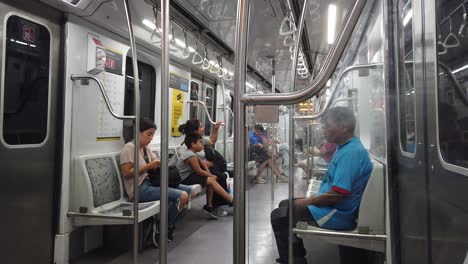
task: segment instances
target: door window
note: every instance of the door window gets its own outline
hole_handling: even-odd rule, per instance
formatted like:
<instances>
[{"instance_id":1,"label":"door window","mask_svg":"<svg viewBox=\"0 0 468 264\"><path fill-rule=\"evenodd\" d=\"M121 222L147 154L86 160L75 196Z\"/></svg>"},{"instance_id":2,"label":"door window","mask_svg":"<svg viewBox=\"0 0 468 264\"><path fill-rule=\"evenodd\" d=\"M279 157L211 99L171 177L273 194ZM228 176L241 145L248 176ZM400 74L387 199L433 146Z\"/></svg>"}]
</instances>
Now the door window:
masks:
<instances>
[{"instance_id":1,"label":"door window","mask_svg":"<svg viewBox=\"0 0 468 264\"><path fill-rule=\"evenodd\" d=\"M467 57L468 51L468 28L466 28L466 6L458 1L452 1L436 0L437 34L437 70L438 84L437 88L438 124L438 136L440 153L444 161L451 164L463 167L468 168L468 61Z\"/></svg>"},{"instance_id":2,"label":"door window","mask_svg":"<svg viewBox=\"0 0 468 264\"><path fill-rule=\"evenodd\" d=\"M49 118L50 69L50 47L51 37L48 29L44 26L15 15L8 17L5 28L4 37L4 45L5 51L3 72L4 80L2 84L1 99L2 104L1 113L1 126L2 140L4 144L12 146L25 145L39 145L45 142L48 136Z\"/></svg>"}]
</instances>

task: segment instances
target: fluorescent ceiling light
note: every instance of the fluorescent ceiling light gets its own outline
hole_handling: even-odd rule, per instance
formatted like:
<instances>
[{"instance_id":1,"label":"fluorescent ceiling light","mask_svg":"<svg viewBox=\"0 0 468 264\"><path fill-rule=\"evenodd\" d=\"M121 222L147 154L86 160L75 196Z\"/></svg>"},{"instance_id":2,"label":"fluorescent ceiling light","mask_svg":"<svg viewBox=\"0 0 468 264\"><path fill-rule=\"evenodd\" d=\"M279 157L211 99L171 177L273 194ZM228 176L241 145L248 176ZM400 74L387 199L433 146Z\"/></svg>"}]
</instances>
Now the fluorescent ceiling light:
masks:
<instances>
[{"instance_id":1,"label":"fluorescent ceiling light","mask_svg":"<svg viewBox=\"0 0 468 264\"><path fill-rule=\"evenodd\" d=\"M145 18L142 22L144 25L153 30L156 29L156 25L152 22L146 19Z\"/></svg>"},{"instance_id":2,"label":"fluorescent ceiling light","mask_svg":"<svg viewBox=\"0 0 468 264\"><path fill-rule=\"evenodd\" d=\"M468 64L466 65L461 67L451 72L454 74L464 70L468 68Z\"/></svg>"},{"instance_id":3,"label":"fluorescent ceiling light","mask_svg":"<svg viewBox=\"0 0 468 264\"><path fill-rule=\"evenodd\" d=\"M405 27L411 19L413 15L413 11L411 8L406 15L403 20L403 26Z\"/></svg>"},{"instance_id":4,"label":"fluorescent ceiling light","mask_svg":"<svg viewBox=\"0 0 468 264\"><path fill-rule=\"evenodd\" d=\"M329 86L327 87L331 86L331 79L329 79L326 84L326 86Z\"/></svg>"},{"instance_id":5,"label":"fluorescent ceiling light","mask_svg":"<svg viewBox=\"0 0 468 264\"><path fill-rule=\"evenodd\" d=\"M252 88L254 88L254 86L250 83L247 82L245 83L247 87Z\"/></svg>"},{"instance_id":6,"label":"fluorescent ceiling light","mask_svg":"<svg viewBox=\"0 0 468 264\"><path fill-rule=\"evenodd\" d=\"M335 5L331 4L328 9L328 34L327 41L328 39L328 44L333 44L334 42L335 35L336 19L336 15L337 9Z\"/></svg>"}]
</instances>

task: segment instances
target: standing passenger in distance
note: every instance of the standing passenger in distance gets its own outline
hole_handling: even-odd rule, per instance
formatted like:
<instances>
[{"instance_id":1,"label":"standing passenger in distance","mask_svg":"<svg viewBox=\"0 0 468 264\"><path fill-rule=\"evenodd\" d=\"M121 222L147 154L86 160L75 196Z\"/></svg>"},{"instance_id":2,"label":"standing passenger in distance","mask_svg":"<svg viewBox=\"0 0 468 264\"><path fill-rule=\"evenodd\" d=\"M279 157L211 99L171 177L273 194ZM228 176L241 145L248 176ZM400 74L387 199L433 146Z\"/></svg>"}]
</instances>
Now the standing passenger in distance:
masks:
<instances>
[{"instance_id":1,"label":"standing passenger in distance","mask_svg":"<svg viewBox=\"0 0 468 264\"><path fill-rule=\"evenodd\" d=\"M216 193L226 200L232 206L232 196L227 193L216 180L217 176L212 174L205 163L195 154L203 149L202 137L198 135L187 135L184 142L188 150L182 153L177 163L177 167L182 179L182 184L190 185L199 184L205 187L206 185L206 193L207 203L203 208L203 212L209 215L214 219L218 219L218 216L213 208L212 204L213 194Z\"/></svg>"},{"instance_id":2,"label":"standing passenger in distance","mask_svg":"<svg viewBox=\"0 0 468 264\"><path fill-rule=\"evenodd\" d=\"M338 230L351 230L355 227L355 223L362 195L372 170L372 165L368 153L358 138L354 136L355 118L351 109L344 107L335 107L328 111L325 120L324 134L328 142L337 144L338 148L333 157L316 196L296 199L294 203L295 209L294 223L301 221L327 229ZM288 209L289 204L288 200L283 200L271 214L271 222L274 232L280 257L277 259L277 263L288 263L288 228L289 224ZM294 235L293 248L294 264L300 264L307 263L306 257L306 251L300 238Z\"/></svg>"},{"instance_id":3,"label":"standing passenger in distance","mask_svg":"<svg viewBox=\"0 0 468 264\"><path fill-rule=\"evenodd\" d=\"M160 166L160 162L148 146L151 141L156 130L156 126L149 118L142 118L140 121L140 128L139 159L138 198L139 202L146 202L160 200L160 187L151 186L148 176L148 170L159 167ZM133 140L124 145L120 157L121 170L124 182L125 190L130 200L134 200L134 160L135 142ZM169 240L172 240L172 233L174 224L178 214L181 209L184 208L188 201L188 196L187 192L178 189L170 188L168 190L168 195L170 204L169 217L169 225L170 227L168 236ZM147 164L144 158L145 153L144 149L151 160ZM157 241L153 238L154 242L157 247Z\"/></svg>"}]
</instances>

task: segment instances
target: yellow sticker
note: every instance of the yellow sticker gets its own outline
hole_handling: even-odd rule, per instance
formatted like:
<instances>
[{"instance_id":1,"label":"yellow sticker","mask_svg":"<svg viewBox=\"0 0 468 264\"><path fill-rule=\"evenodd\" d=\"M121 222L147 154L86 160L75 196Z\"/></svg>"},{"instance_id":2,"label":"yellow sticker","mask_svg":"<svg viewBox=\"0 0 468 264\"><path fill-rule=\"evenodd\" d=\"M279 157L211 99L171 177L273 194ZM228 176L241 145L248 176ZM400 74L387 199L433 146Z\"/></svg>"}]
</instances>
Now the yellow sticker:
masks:
<instances>
[{"instance_id":1,"label":"yellow sticker","mask_svg":"<svg viewBox=\"0 0 468 264\"><path fill-rule=\"evenodd\" d=\"M172 108L171 129L171 136L174 137L178 137L182 135L178 128L179 126L179 119L182 117L183 113L184 103L185 93L181 91L174 89L173 88L172 103Z\"/></svg>"}]
</instances>

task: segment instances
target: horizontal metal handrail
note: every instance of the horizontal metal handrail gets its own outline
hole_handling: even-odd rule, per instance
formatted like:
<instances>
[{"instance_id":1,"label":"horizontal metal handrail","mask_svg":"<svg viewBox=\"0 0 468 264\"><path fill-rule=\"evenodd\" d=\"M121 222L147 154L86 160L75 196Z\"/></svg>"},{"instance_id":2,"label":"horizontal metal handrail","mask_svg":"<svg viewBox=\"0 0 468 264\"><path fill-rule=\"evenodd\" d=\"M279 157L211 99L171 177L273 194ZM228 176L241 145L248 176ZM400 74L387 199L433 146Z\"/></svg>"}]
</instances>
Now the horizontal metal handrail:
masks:
<instances>
[{"instance_id":1,"label":"horizontal metal handrail","mask_svg":"<svg viewBox=\"0 0 468 264\"><path fill-rule=\"evenodd\" d=\"M331 94L329 100L326 101L325 105L322 110L318 113L313 115L295 116L294 119L297 120L312 120L320 118L327 112L330 107L334 97L338 89L337 87L346 74L351 71L362 69L371 69L376 68L383 67L383 63L376 63L376 64L354 65L347 68L342 71L337 78L337 80L333 86L332 85Z\"/></svg>"},{"instance_id":2,"label":"horizontal metal handrail","mask_svg":"<svg viewBox=\"0 0 468 264\"><path fill-rule=\"evenodd\" d=\"M367 240L377 240L384 241L387 239L387 235L369 234L365 234L346 232L337 231L329 230L331 231L319 230L314 230L304 229L294 228L292 232L296 234L311 235L316 235L332 237L338 237L353 238Z\"/></svg>"},{"instance_id":3,"label":"horizontal metal handrail","mask_svg":"<svg viewBox=\"0 0 468 264\"><path fill-rule=\"evenodd\" d=\"M187 102L187 103L192 104L198 104L202 106L205 111L206 114L208 118L210 123L214 125L217 123L213 121L210 115L205 103L201 101L196 101L190 100L188 101Z\"/></svg>"},{"instance_id":4,"label":"horizontal metal handrail","mask_svg":"<svg viewBox=\"0 0 468 264\"><path fill-rule=\"evenodd\" d=\"M324 66L320 71L316 79L306 88L300 91L290 93L268 94L261 95L255 94L245 94L240 100L245 104L296 104L314 96L316 94L325 86L327 81L332 75L344 51L357 23L366 4L367 0L357 0L340 34L336 40L324 62Z\"/></svg>"},{"instance_id":5,"label":"horizontal metal handrail","mask_svg":"<svg viewBox=\"0 0 468 264\"><path fill-rule=\"evenodd\" d=\"M104 219L115 220L122 220L129 221L129 223L132 223L134 219L134 217L132 216L119 216L111 215L99 214L87 213L67 212L67 216L70 217L75 217L94 218Z\"/></svg>"},{"instance_id":6,"label":"horizontal metal handrail","mask_svg":"<svg viewBox=\"0 0 468 264\"><path fill-rule=\"evenodd\" d=\"M134 120L136 116L123 116L116 113L113 108L110 102L105 90L104 85L100 79L96 77L93 76L81 75L72 74L70 78L74 81L79 80L91 80L95 81L98 85L103 96L107 107L112 116L120 120Z\"/></svg>"}]
</instances>

